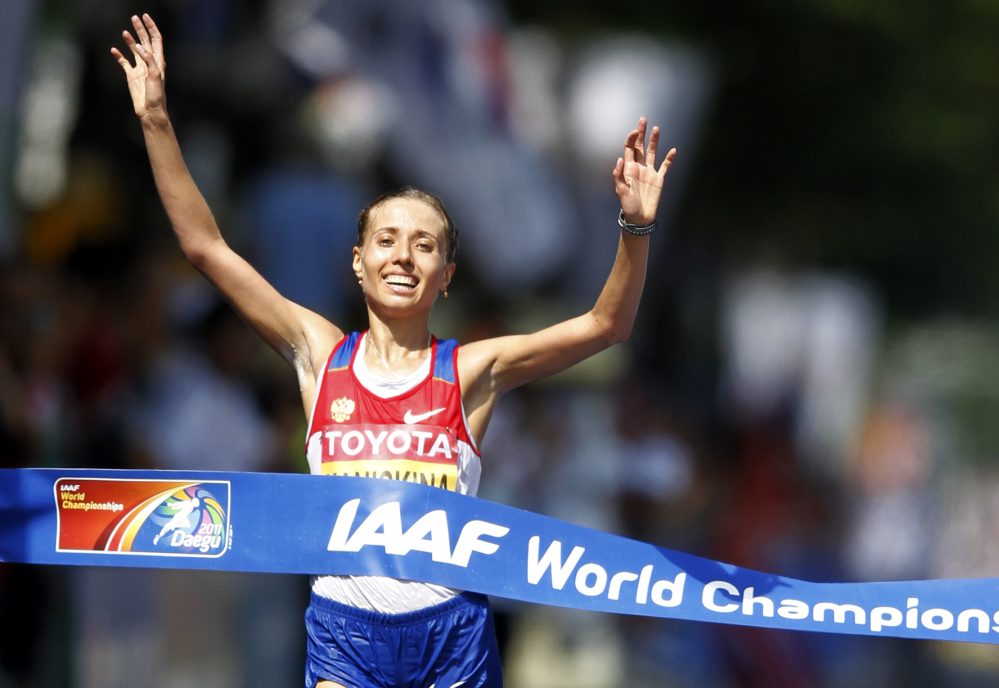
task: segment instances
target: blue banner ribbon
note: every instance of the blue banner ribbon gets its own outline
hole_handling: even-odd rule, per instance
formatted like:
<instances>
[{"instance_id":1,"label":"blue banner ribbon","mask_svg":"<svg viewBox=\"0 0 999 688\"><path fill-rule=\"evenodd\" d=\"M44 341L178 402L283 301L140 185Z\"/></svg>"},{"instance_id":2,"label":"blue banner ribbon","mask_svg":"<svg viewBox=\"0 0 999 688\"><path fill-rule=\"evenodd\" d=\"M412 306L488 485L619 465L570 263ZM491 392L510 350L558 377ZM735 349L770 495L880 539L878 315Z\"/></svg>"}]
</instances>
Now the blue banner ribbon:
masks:
<instances>
[{"instance_id":1,"label":"blue banner ribbon","mask_svg":"<svg viewBox=\"0 0 999 688\"><path fill-rule=\"evenodd\" d=\"M999 643L999 579L820 584L757 572L615 536L494 503L403 481L284 474L46 469L0 470L0 561L45 564L186 568L287 573L381 575L426 582L533 603L609 612L784 629L990 643Z\"/></svg>"}]
</instances>

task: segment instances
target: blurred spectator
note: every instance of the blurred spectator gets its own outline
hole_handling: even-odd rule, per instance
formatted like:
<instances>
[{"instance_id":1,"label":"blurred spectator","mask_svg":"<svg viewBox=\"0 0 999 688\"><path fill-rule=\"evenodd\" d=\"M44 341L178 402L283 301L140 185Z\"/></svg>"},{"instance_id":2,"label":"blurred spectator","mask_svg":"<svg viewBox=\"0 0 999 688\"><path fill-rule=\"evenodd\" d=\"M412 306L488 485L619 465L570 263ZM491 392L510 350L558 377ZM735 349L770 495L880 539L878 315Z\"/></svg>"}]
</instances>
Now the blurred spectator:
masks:
<instances>
[{"instance_id":1,"label":"blurred spectator","mask_svg":"<svg viewBox=\"0 0 999 688\"><path fill-rule=\"evenodd\" d=\"M66 454L72 451L73 413L72 401L65 375L77 324L74 320L71 305L59 283L31 270L13 269L3 275L4 326L6 338L5 365L5 424L13 441L12 458L24 466L54 466L66 461Z\"/></svg>"},{"instance_id":2,"label":"blurred spectator","mask_svg":"<svg viewBox=\"0 0 999 688\"><path fill-rule=\"evenodd\" d=\"M865 425L856 455L851 463L851 477L860 489L856 499L851 532L848 537L846 559L854 576L861 580L908 580L925 576L932 533L932 525L925 491L932 471L933 448L931 435L923 419L900 404L875 408Z\"/></svg>"},{"instance_id":3,"label":"blurred spectator","mask_svg":"<svg viewBox=\"0 0 999 688\"><path fill-rule=\"evenodd\" d=\"M951 475L942 488L941 503L940 507L944 515L940 526L935 538L931 572L934 577L944 578L999 577L999 544L992 535L999 526L999 477L991 470L983 472L963 470Z\"/></svg>"},{"instance_id":4,"label":"blurred spectator","mask_svg":"<svg viewBox=\"0 0 999 688\"><path fill-rule=\"evenodd\" d=\"M717 515L712 555L719 560L753 569L815 580L835 579L837 572L821 569L834 557L822 547L827 541L827 515L818 491L807 482L793 453L793 445L778 426L761 424L746 429L739 438L726 482L729 492ZM771 631L767 629L717 626L712 633L720 643L720 652L737 685L802 687L823 685L822 673L815 651L810 651L808 634Z\"/></svg>"},{"instance_id":5,"label":"blurred spectator","mask_svg":"<svg viewBox=\"0 0 999 688\"><path fill-rule=\"evenodd\" d=\"M31 42L31 27L34 11L34 3L30 0L11 0L0 5L0 181L0 237L0 259L7 259L14 254L19 238L11 189L6 182L12 165L12 143L16 138L18 125L17 112L19 105L19 94L23 80L24 55L28 53Z\"/></svg>"},{"instance_id":6,"label":"blurred spectator","mask_svg":"<svg viewBox=\"0 0 999 688\"><path fill-rule=\"evenodd\" d=\"M249 192L254 254L260 257L259 268L264 276L282 295L307 308L342 322L356 287L350 260L350 251L356 241L356 214L361 205L360 195L350 184L319 169L270 169L256 181Z\"/></svg>"},{"instance_id":7,"label":"blurred spectator","mask_svg":"<svg viewBox=\"0 0 999 688\"><path fill-rule=\"evenodd\" d=\"M847 450L859 427L867 397L882 325L876 299L866 285L845 277L815 273L791 278L764 269L739 276L728 286L721 325L726 357L725 397L736 420L750 424L789 416L794 424L792 429L797 448L811 469L832 477L843 477Z\"/></svg>"},{"instance_id":8,"label":"blurred spectator","mask_svg":"<svg viewBox=\"0 0 999 688\"><path fill-rule=\"evenodd\" d=\"M525 291L555 276L569 258L575 213L561 172L510 136L511 93L503 11L494 3L483 0L434 1L379 0L360 4L322 2L311 12L295 13L287 6L285 24L296 25L335 55L339 37L347 41L346 60L331 60L338 69L347 69L366 86L356 92L385 94L374 101L384 104L363 121L383 123L387 128L384 140L392 144L384 151L395 183L422 185L442 196L458 226L467 230L462 239L463 255L473 265L478 276L498 297ZM367 137L365 132L357 131L358 141ZM326 108L327 118L337 112Z\"/></svg>"},{"instance_id":9,"label":"blurred spectator","mask_svg":"<svg viewBox=\"0 0 999 688\"><path fill-rule=\"evenodd\" d=\"M584 301L596 298L613 263L618 239L614 224L619 207L607 178L621 152L620 132L633 130L640 116L647 116L650 126L660 126L661 142L657 157L659 163L671 147L676 147L681 160L694 161L704 117L712 96L713 74L708 62L700 52L690 47L670 46L642 35L597 40L580 52L567 75L565 129L562 142L576 166L576 181L580 189L581 215L576 235L583 239L574 256L576 263L563 293ZM669 229L693 166L681 163L670 170L670 182L664 188L657 219L662 230ZM660 240L651 245L653 265L657 255L661 255L667 242Z\"/></svg>"},{"instance_id":10,"label":"blurred spectator","mask_svg":"<svg viewBox=\"0 0 999 688\"><path fill-rule=\"evenodd\" d=\"M205 346L205 356L193 348L179 347L166 353L155 365L145 392L140 399L131 430L133 441L147 453L155 467L168 469L245 471L260 470L270 461L275 450L273 432L259 409L252 389L244 383L257 341L245 325L227 305L220 305L209 314L201 325L199 334Z\"/></svg>"},{"instance_id":11,"label":"blurred spectator","mask_svg":"<svg viewBox=\"0 0 999 688\"><path fill-rule=\"evenodd\" d=\"M695 496L698 469L692 449L670 428L668 418L640 385L632 383L624 386L618 394L617 431L619 444L615 452L619 458L618 503L624 534L640 541L666 545L665 541L670 524L683 523L689 516Z\"/></svg>"}]
</instances>

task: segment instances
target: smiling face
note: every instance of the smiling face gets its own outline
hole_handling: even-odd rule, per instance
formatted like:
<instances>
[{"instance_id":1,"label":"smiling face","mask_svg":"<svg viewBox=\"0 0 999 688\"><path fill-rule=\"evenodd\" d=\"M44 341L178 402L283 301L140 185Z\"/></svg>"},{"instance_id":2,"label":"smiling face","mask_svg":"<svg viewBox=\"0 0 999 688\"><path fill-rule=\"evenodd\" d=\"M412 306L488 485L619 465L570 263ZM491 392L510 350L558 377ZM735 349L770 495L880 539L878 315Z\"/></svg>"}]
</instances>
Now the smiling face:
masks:
<instances>
[{"instance_id":1,"label":"smiling face","mask_svg":"<svg viewBox=\"0 0 999 688\"><path fill-rule=\"evenodd\" d=\"M353 269L360 278L368 305L381 315L396 318L418 313L428 313L438 293L448 285L455 266L446 260L447 236L443 218L433 207L420 200L409 198L392 198L374 208L368 217L363 246L354 248Z\"/></svg>"}]
</instances>

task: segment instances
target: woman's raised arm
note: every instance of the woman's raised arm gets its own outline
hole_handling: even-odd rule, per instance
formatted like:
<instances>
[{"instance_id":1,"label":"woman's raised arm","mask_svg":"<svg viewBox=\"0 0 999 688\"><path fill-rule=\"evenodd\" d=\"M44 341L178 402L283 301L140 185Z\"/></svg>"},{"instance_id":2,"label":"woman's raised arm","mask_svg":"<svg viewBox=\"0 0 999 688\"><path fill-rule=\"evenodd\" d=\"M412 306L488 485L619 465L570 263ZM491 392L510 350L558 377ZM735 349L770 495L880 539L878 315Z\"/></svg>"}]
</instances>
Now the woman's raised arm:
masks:
<instances>
[{"instance_id":1,"label":"woman's raised arm","mask_svg":"<svg viewBox=\"0 0 999 688\"><path fill-rule=\"evenodd\" d=\"M496 401L504 392L530 381L560 372L614 344L626 340L631 332L644 284L650 236L622 232L615 264L595 305L589 312L532 334L503 337L472 343L461 348L458 362L464 405L476 441L481 439ZM654 222L666 174L676 154L675 148L669 151L658 169L654 166L659 137L658 126L652 129L647 149L645 143L647 122L644 116L626 139L623 157L618 159L612 174L625 221L635 225L646 225Z\"/></svg>"},{"instance_id":2,"label":"woman's raised arm","mask_svg":"<svg viewBox=\"0 0 999 688\"><path fill-rule=\"evenodd\" d=\"M185 257L214 285L258 334L296 368L307 414L310 410L316 371L321 369L330 350L343 335L339 329L322 317L284 298L251 266L226 244L208 206L187 169L167 112L164 87L165 67L162 36L150 16L146 14L141 18L133 15L132 22L138 41L127 31L123 32L124 40L136 59L134 66L116 47L110 50L125 72L135 112L140 119L156 185L162 202Z\"/></svg>"}]
</instances>

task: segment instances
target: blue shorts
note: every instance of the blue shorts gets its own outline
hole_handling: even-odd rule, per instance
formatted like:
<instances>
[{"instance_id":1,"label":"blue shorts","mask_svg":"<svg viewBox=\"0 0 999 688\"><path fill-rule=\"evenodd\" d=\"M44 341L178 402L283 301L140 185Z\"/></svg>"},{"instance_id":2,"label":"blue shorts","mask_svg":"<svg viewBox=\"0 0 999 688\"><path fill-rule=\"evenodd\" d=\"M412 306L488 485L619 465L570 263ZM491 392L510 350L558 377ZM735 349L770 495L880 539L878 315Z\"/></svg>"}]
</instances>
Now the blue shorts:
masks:
<instances>
[{"instance_id":1,"label":"blue shorts","mask_svg":"<svg viewBox=\"0 0 999 688\"><path fill-rule=\"evenodd\" d=\"M350 688L451 688L459 684L463 688L502 688L502 673L492 616L487 597L465 592L441 604L418 611L400 614L383 614L354 608L313 594L305 616L308 639L305 678L306 688L312 688L320 679L330 680Z\"/></svg>"}]
</instances>

